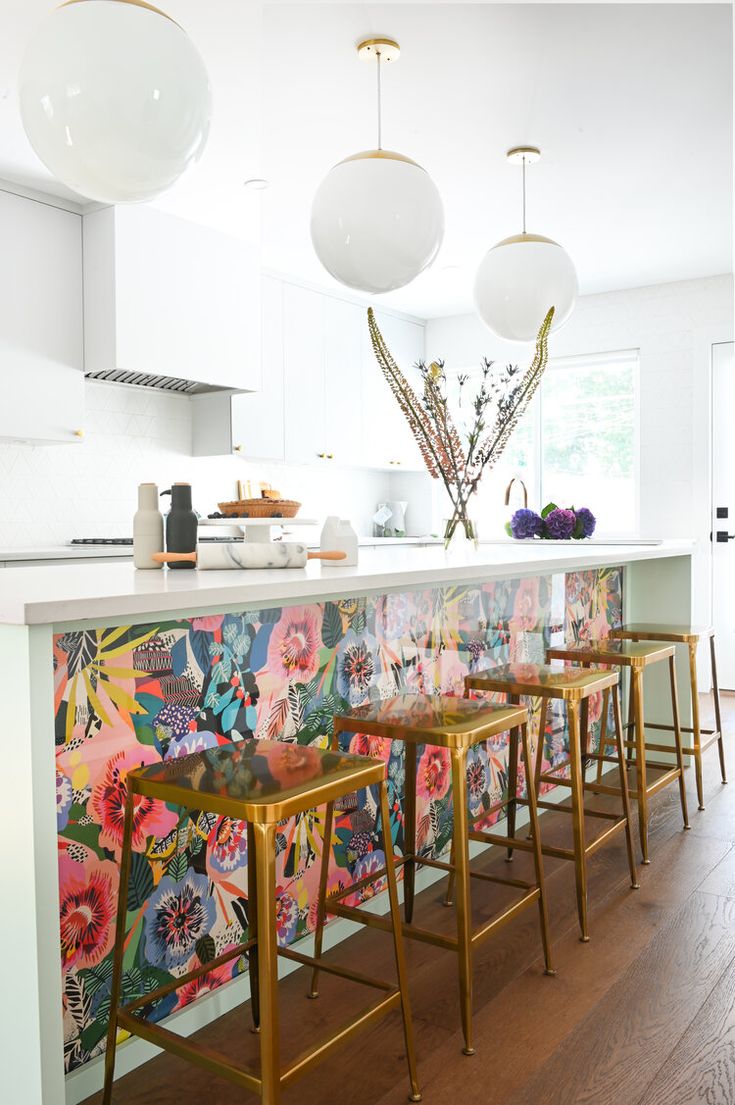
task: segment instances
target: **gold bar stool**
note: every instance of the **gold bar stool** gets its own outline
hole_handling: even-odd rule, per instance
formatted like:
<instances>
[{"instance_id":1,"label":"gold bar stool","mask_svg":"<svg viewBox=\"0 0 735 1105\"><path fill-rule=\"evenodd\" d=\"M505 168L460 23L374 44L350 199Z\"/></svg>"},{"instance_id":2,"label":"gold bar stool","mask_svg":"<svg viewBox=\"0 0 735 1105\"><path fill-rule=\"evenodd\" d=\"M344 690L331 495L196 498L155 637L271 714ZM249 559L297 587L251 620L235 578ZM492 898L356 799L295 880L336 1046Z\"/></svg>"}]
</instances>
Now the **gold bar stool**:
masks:
<instances>
[{"instance_id":1,"label":"gold bar stool","mask_svg":"<svg viewBox=\"0 0 735 1105\"><path fill-rule=\"evenodd\" d=\"M519 663L510 664L468 676L465 681L466 690L505 694L511 702L517 702L520 695L541 698L544 704L540 729L543 734L547 714L553 700L562 700L566 707L569 736L569 757L546 773L542 773L543 743L541 738L536 755L534 775L536 791L544 783L569 787L571 792L571 808L538 799L537 806L542 809L572 814L573 849L541 844L542 854L574 861L578 916L582 942L589 941L586 860L620 831L625 831L631 886L638 889L630 826L630 804L627 780L617 673ZM612 689L616 748L620 779L620 788L588 783L584 779L584 759L590 757L586 751L588 703L591 695L603 691L605 708ZM622 814L584 807L584 791L622 796ZM528 842L515 837L515 804L526 804L526 800L518 799L508 810L508 859L516 848L528 850ZM585 816L613 822L588 845L585 834ZM509 771L514 777L517 769L517 747L511 744L509 752ZM570 768L570 779L559 777L558 772Z\"/></svg>"},{"instance_id":2,"label":"gold bar stool","mask_svg":"<svg viewBox=\"0 0 735 1105\"><path fill-rule=\"evenodd\" d=\"M649 623L630 623L610 632L613 637L635 641L652 641L686 645L688 650L692 707L692 727L681 726L680 731L693 736L693 746L683 745L683 753L694 757L699 810L704 810L702 755L714 742L718 741L718 748L722 784L727 783L715 646L715 632L713 626L699 627L688 625L669 625ZM716 729L703 729L700 723L698 682L697 673L697 652L699 641L709 637L712 680L712 690ZM672 732L672 726L644 722L649 729ZM703 736L707 739L702 743Z\"/></svg>"},{"instance_id":3,"label":"gold bar stool","mask_svg":"<svg viewBox=\"0 0 735 1105\"><path fill-rule=\"evenodd\" d=\"M634 732L634 740L625 740L625 748L631 752L635 751L635 763L637 774L637 789L629 793L638 801L639 832L643 864L649 864L648 833L649 815L648 798L678 779L684 830L689 828L675 667L674 645L660 643L648 643L608 638L574 643L547 649L547 658L573 661L585 667L596 664L630 669L629 719L624 728L627 733L631 728ZM643 672L649 665L668 660L676 765L647 759L647 751L672 752L670 747L645 743ZM654 781L648 783L647 774L649 767L662 772ZM605 740L604 726L601 735L601 747ZM603 704L603 724L605 716Z\"/></svg>"},{"instance_id":4,"label":"gold bar stool","mask_svg":"<svg viewBox=\"0 0 735 1105\"><path fill-rule=\"evenodd\" d=\"M334 718L333 748L337 749L340 732L367 734L404 742L406 759L405 832L405 854L399 858L386 851L386 870L404 867L404 935L458 953L461 1014L466 1056L474 1054L472 1022L472 948L531 904L538 903L546 974L553 974L542 861L540 850L535 795L532 785L528 792L531 838L528 848L534 855L535 882L498 877L470 870L468 844L470 838L488 844L506 844L506 840L488 832L469 832L466 771L467 752L475 745L510 729L520 738L526 763L530 763L526 708L494 705L452 697L403 694L379 703L367 705ZM450 863L416 854L416 748L424 744L449 750L453 799L453 843ZM456 911L457 935L451 937L412 924L416 865L423 865L456 873L458 888ZM385 872L377 872L325 898L327 873L323 866L315 944L317 961L321 953L322 929L327 912L381 928L388 927L387 919L344 904L341 900L363 886L376 881ZM470 876L512 887L522 892L522 897L495 917L472 931L470 888ZM482 813L483 818L506 806L512 800L510 796ZM324 838L331 830L332 811L328 806ZM318 966L314 973L313 992L317 992Z\"/></svg>"},{"instance_id":5,"label":"gold bar stool","mask_svg":"<svg viewBox=\"0 0 735 1105\"><path fill-rule=\"evenodd\" d=\"M412 1101L420 1101L395 872L390 866L387 875L390 917L385 926L393 935L398 985L375 979L355 970L319 963L321 970L379 989L383 996L337 1032L282 1069L279 1054L278 956L314 968L318 960L277 944L276 919L276 825L284 819L347 796L364 787L378 786L384 848L391 841L384 762L275 741L248 740L195 753L179 760L154 765L128 773L112 983L110 1020L107 1040L103 1105L110 1105L113 1083L117 1031L119 1027L260 1095L264 1105L279 1105L281 1090L357 1032L396 1008L401 1008ZM255 929L248 941L124 1006L120 1006L128 879L130 874L133 807L138 795L165 801L186 809L202 810L247 821L249 850L254 845L254 860L249 854L249 873L254 873ZM139 1015L140 1009L247 951L253 984L253 1016L259 1030L260 1072L236 1066L228 1058L208 1048L204 1048ZM329 849L331 834L325 834L325 849Z\"/></svg>"}]
</instances>

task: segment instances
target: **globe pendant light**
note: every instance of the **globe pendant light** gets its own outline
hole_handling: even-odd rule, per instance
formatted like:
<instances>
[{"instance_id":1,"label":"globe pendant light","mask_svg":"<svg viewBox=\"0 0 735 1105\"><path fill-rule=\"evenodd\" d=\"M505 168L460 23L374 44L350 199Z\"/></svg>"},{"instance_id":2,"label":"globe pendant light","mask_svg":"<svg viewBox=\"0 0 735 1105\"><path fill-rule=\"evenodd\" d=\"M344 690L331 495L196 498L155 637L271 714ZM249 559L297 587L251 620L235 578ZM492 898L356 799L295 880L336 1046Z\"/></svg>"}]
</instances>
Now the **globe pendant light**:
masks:
<instances>
[{"instance_id":1,"label":"globe pendant light","mask_svg":"<svg viewBox=\"0 0 735 1105\"><path fill-rule=\"evenodd\" d=\"M41 161L57 179L82 196L106 203L144 202L169 188L203 151L208 135L211 113L211 93L207 73L200 54L181 27L161 11L142 0L68 0L41 22L28 46L20 71L19 87L21 115L26 134Z\"/></svg>"},{"instance_id":2,"label":"globe pendant light","mask_svg":"<svg viewBox=\"0 0 735 1105\"><path fill-rule=\"evenodd\" d=\"M507 158L510 162L522 165L523 217L523 233L502 240L489 250L477 270L474 289L475 305L480 318L499 337L516 343L534 340L548 310L553 306L555 312L551 330L557 330L569 317L573 309L577 293L576 273L570 257L558 243L546 237L526 232L526 165L540 160L540 151L534 147L518 147L508 151Z\"/></svg>"},{"instance_id":3,"label":"globe pendant light","mask_svg":"<svg viewBox=\"0 0 735 1105\"><path fill-rule=\"evenodd\" d=\"M332 168L319 187L313 199L311 218L311 238L319 260L331 275L348 287L370 293L383 293L405 286L433 262L441 245L444 229L444 213L440 195L430 176L419 164L404 155L382 148L381 117L381 64L396 62L400 53L398 44L389 39L371 39L357 46L359 58L377 64L378 148L354 154Z\"/></svg>"}]
</instances>

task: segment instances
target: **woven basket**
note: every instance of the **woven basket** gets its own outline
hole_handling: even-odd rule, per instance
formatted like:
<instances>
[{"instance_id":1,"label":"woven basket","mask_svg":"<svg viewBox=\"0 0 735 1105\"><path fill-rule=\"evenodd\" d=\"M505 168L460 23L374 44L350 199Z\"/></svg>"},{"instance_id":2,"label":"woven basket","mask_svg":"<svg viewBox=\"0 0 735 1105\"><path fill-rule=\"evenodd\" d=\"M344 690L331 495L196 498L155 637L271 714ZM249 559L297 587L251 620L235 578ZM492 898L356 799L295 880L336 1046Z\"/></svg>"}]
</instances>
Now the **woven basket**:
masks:
<instances>
[{"instance_id":1,"label":"woven basket","mask_svg":"<svg viewBox=\"0 0 735 1105\"><path fill-rule=\"evenodd\" d=\"M302 503L291 500L269 500L260 498L226 502L220 502L218 505L220 512L229 517L270 518L292 518L296 516Z\"/></svg>"}]
</instances>

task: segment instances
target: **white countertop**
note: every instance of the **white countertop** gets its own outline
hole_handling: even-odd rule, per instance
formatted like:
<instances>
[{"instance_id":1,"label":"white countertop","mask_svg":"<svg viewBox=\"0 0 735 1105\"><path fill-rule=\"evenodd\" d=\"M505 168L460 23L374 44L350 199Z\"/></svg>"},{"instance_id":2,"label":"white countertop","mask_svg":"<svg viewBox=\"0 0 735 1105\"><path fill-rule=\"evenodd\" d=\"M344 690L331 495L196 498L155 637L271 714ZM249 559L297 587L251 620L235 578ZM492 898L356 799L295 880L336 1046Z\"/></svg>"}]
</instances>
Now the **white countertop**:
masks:
<instances>
[{"instance_id":1,"label":"white countertop","mask_svg":"<svg viewBox=\"0 0 735 1105\"><path fill-rule=\"evenodd\" d=\"M124 617L139 620L149 615L188 613L205 609L233 607L238 604L277 605L448 583L474 583L526 574L549 573L624 564L644 560L690 555L695 542L686 540L664 540L660 544L586 545L581 542L563 546L535 542L481 546L478 551L445 552L443 547L398 546L362 550L358 567L337 567L312 561L304 569L280 570L198 572L194 570L165 570L137 571L128 563L10 567L0 572L0 623L29 625Z\"/></svg>"}]
</instances>

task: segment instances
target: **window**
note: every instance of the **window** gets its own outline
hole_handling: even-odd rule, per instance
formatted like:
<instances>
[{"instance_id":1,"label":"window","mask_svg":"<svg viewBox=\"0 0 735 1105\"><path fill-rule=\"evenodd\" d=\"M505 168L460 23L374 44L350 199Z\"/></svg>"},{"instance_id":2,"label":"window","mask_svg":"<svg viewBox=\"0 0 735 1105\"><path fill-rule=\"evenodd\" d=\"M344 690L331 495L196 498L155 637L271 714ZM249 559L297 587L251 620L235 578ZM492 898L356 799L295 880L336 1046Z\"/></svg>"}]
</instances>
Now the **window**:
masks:
<instances>
[{"instance_id":1,"label":"window","mask_svg":"<svg viewBox=\"0 0 735 1105\"><path fill-rule=\"evenodd\" d=\"M551 500L562 506L588 506L598 519L598 535L631 535L638 531L638 364L638 350L628 351L550 359L538 392L516 428L496 467L486 472L476 497L473 511L482 538L501 536L512 511L522 504L522 488L515 483L509 508L504 503L508 483L515 477L527 486L529 507L537 510ZM477 370L469 370L470 378L464 388L464 413L471 418L470 401Z\"/></svg>"}]
</instances>

